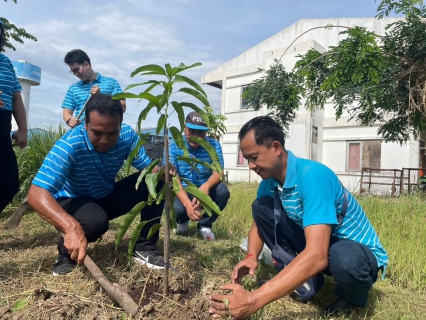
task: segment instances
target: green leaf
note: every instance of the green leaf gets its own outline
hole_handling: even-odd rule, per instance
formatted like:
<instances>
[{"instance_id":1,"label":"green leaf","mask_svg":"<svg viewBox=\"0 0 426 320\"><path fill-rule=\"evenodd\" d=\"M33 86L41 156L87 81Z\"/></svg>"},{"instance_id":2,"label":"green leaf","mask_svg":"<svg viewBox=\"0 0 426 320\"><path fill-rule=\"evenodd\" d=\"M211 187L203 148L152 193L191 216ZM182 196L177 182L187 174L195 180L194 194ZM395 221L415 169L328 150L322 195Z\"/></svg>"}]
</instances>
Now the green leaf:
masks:
<instances>
[{"instance_id":1,"label":"green leaf","mask_svg":"<svg viewBox=\"0 0 426 320\"><path fill-rule=\"evenodd\" d=\"M140 233L142 229L148 221L141 221L136 227L133 231L131 235L131 238L129 242L128 252L129 264L132 264L133 259L132 258L134 248L136 243L139 238Z\"/></svg>"},{"instance_id":2,"label":"green leaf","mask_svg":"<svg viewBox=\"0 0 426 320\"><path fill-rule=\"evenodd\" d=\"M174 69L176 69L176 68L172 68L170 64L168 63L165 64L165 69L168 77L170 80L173 76L173 73Z\"/></svg>"},{"instance_id":3,"label":"green leaf","mask_svg":"<svg viewBox=\"0 0 426 320\"><path fill-rule=\"evenodd\" d=\"M157 106L159 105L159 101L156 96L155 96L150 93L146 92L143 92L137 95L137 97L141 99L139 100L145 99L153 103Z\"/></svg>"},{"instance_id":4,"label":"green leaf","mask_svg":"<svg viewBox=\"0 0 426 320\"><path fill-rule=\"evenodd\" d=\"M153 64L149 65L145 65L140 67L136 69L131 73L131 77L132 77L140 73L144 73L140 75L149 74L154 74L167 76L165 71L161 66Z\"/></svg>"},{"instance_id":5,"label":"green leaf","mask_svg":"<svg viewBox=\"0 0 426 320\"><path fill-rule=\"evenodd\" d=\"M207 151L213 163L220 163L219 157L216 151L213 146L211 146L209 142L206 140L202 138L196 137L190 137L190 140L193 141L197 142L200 145Z\"/></svg>"},{"instance_id":6,"label":"green leaf","mask_svg":"<svg viewBox=\"0 0 426 320\"><path fill-rule=\"evenodd\" d=\"M158 121L157 125L156 134L159 135L159 134L164 127L166 119L165 114L161 114L161 115Z\"/></svg>"},{"instance_id":7,"label":"green leaf","mask_svg":"<svg viewBox=\"0 0 426 320\"><path fill-rule=\"evenodd\" d=\"M127 213L123 222L119 228L116 235L115 244L116 249L117 249L127 231L137 215L140 214L141 210L147 205L147 201L142 201L135 205L130 212Z\"/></svg>"},{"instance_id":8,"label":"green leaf","mask_svg":"<svg viewBox=\"0 0 426 320\"><path fill-rule=\"evenodd\" d=\"M148 166L143 169L138 178L135 186L136 190L138 189L139 185L143 179L146 175L147 173L151 173L155 166L159 163L161 159L157 159L153 161L148 165Z\"/></svg>"},{"instance_id":9,"label":"green leaf","mask_svg":"<svg viewBox=\"0 0 426 320\"><path fill-rule=\"evenodd\" d=\"M165 199L166 195L167 186L165 182L157 197L156 204L159 205L161 201Z\"/></svg>"},{"instance_id":10,"label":"green leaf","mask_svg":"<svg viewBox=\"0 0 426 320\"><path fill-rule=\"evenodd\" d=\"M112 99L117 100L129 98L138 98L140 97L136 94L128 92L123 92L115 94L112 97Z\"/></svg>"},{"instance_id":11,"label":"green leaf","mask_svg":"<svg viewBox=\"0 0 426 320\"><path fill-rule=\"evenodd\" d=\"M155 105L153 102L149 102L145 108L143 109L138 118L138 121L137 128L139 134L141 131L141 122L146 119L147 116L150 111Z\"/></svg>"},{"instance_id":12,"label":"green leaf","mask_svg":"<svg viewBox=\"0 0 426 320\"><path fill-rule=\"evenodd\" d=\"M187 192L192 194L196 199L200 201L200 202L203 206L203 208L208 207L218 214L222 214L219 208L213 200L192 183L189 181L185 179L181 178L187 185L188 186L183 189Z\"/></svg>"},{"instance_id":13,"label":"green leaf","mask_svg":"<svg viewBox=\"0 0 426 320\"><path fill-rule=\"evenodd\" d=\"M185 87L180 89L179 88L178 92L183 92L188 94L192 96L197 99L205 105L210 106L210 104L206 97L198 91L190 88Z\"/></svg>"},{"instance_id":14,"label":"green leaf","mask_svg":"<svg viewBox=\"0 0 426 320\"><path fill-rule=\"evenodd\" d=\"M134 149L132 150L131 151L126 161L126 175L128 176L130 171L130 167L133 160L136 156L140 148L145 142L145 140L140 139L138 143Z\"/></svg>"},{"instance_id":15,"label":"green leaf","mask_svg":"<svg viewBox=\"0 0 426 320\"><path fill-rule=\"evenodd\" d=\"M183 108L178 102L174 101L171 102L171 103L178 116L179 121L181 129L180 131L182 132L184 131L185 123L185 116Z\"/></svg>"},{"instance_id":16,"label":"green leaf","mask_svg":"<svg viewBox=\"0 0 426 320\"><path fill-rule=\"evenodd\" d=\"M28 303L28 298L20 300L10 309L13 311L19 311L26 307Z\"/></svg>"},{"instance_id":17,"label":"green leaf","mask_svg":"<svg viewBox=\"0 0 426 320\"><path fill-rule=\"evenodd\" d=\"M175 192L176 193L180 191L180 186L178 180L179 178L175 176L173 178L172 176L173 192Z\"/></svg>"},{"instance_id":18,"label":"green leaf","mask_svg":"<svg viewBox=\"0 0 426 320\"><path fill-rule=\"evenodd\" d=\"M123 91L126 91L130 89L135 87L140 86L147 84L157 84L160 82L155 80L154 80L150 80L142 83L132 84L127 86Z\"/></svg>"},{"instance_id":19,"label":"green leaf","mask_svg":"<svg viewBox=\"0 0 426 320\"><path fill-rule=\"evenodd\" d=\"M186 102L182 102L178 104L183 107L187 107L197 112L203 119L206 123L209 128L210 125L210 121L208 115L205 111L194 104L192 103Z\"/></svg>"},{"instance_id":20,"label":"green leaf","mask_svg":"<svg viewBox=\"0 0 426 320\"><path fill-rule=\"evenodd\" d=\"M156 190L158 178L158 173L148 173L145 178L145 181L149 192L153 199L155 199L157 198L157 194Z\"/></svg>"},{"instance_id":21,"label":"green leaf","mask_svg":"<svg viewBox=\"0 0 426 320\"><path fill-rule=\"evenodd\" d=\"M158 224L154 224L150 229L147 237L148 240L158 231L161 226L161 224L160 223L156 223Z\"/></svg>"},{"instance_id":22,"label":"green leaf","mask_svg":"<svg viewBox=\"0 0 426 320\"><path fill-rule=\"evenodd\" d=\"M199 84L193 80L187 77L181 75L180 77L183 81L187 83L193 87L203 95L204 95L205 98L207 98L207 94L205 92Z\"/></svg>"},{"instance_id":23,"label":"green leaf","mask_svg":"<svg viewBox=\"0 0 426 320\"><path fill-rule=\"evenodd\" d=\"M203 65L202 64L198 62L196 63L192 64L194 65L186 66L186 65L182 63L177 67L177 71L176 74L189 69L192 68L199 66Z\"/></svg>"},{"instance_id":24,"label":"green leaf","mask_svg":"<svg viewBox=\"0 0 426 320\"><path fill-rule=\"evenodd\" d=\"M178 147L180 149L184 152L184 156L188 158L189 154L186 144L184 140L185 139L182 134L176 127L173 126L169 128L170 133L171 132L173 139Z\"/></svg>"},{"instance_id":25,"label":"green leaf","mask_svg":"<svg viewBox=\"0 0 426 320\"><path fill-rule=\"evenodd\" d=\"M211 164L200 160L196 158L181 157L177 157L177 160L181 160L187 162L188 164L193 163L199 164L205 167L212 169L213 171L217 171L217 168Z\"/></svg>"},{"instance_id":26,"label":"green leaf","mask_svg":"<svg viewBox=\"0 0 426 320\"><path fill-rule=\"evenodd\" d=\"M174 79L173 77L174 82L184 82L180 75L175 75Z\"/></svg>"}]
</instances>

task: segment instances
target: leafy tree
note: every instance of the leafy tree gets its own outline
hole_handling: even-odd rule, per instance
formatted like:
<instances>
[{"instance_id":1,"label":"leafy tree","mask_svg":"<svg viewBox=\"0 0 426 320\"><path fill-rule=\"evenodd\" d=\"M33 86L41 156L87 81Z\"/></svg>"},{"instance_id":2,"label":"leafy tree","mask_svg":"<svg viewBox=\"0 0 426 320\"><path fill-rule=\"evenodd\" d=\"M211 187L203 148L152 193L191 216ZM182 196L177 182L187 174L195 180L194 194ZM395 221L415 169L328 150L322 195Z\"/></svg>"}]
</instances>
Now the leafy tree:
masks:
<instances>
[{"instance_id":1,"label":"leafy tree","mask_svg":"<svg viewBox=\"0 0 426 320\"><path fill-rule=\"evenodd\" d=\"M207 114L209 118L210 125L209 127L208 136L217 140L218 140L225 134L227 130L226 127L225 122L228 118L226 116L219 113L220 114L214 114L214 109L210 106L204 106L203 109Z\"/></svg>"},{"instance_id":2,"label":"leafy tree","mask_svg":"<svg viewBox=\"0 0 426 320\"><path fill-rule=\"evenodd\" d=\"M327 100L333 100L337 120L345 110L350 114L350 119L356 119L359 124L365 126L381 123L377 133L387 141L404 143L412 133L416 138L426 127L426 35L426 8L420 0L383 0L378 7L377 18L381 19L393 12L404 14L406 18L387 25L385 36L380 36L361 27L349 28L341 32L348 36L337 45L322 53L312 49L302 56L292 71L287 72L278 61L267 71L265 76L249 86L243 97L257 110L265 103L272 114L287 130L289 124L293 119L302 97L306 99L305 107L312 112L323 108Z\"/></svg>"},{"instance_id":3,"label":"leafy tree","mask_svg":"<svg viewBox=\"0 0 426 320\"><path fill-rule=\"evenodd\" d=\"M4 24L5 36L5 43L4 47L2 51L5 51L5 47L13 50L16 51L16 49L10 41L12 40L20 43L22 44L25 42L21 39L23 38L35 41L37 41L36 37L31 34L27 33L25 29L23 28L19 28L14 24L9 22L9 20L3 17L0 17L0 19L3 23ZM16 5L17 1L18 0L12 0ZM7 2L7 0L3 1Z\"/></svg>"},{"instance_id":4,"label":"leafy tree","mask_svg":"<svg viewBox=\"0 0 426 320\"><path fill-rule=\"evenodd\" d=\"M176 93L184 93L200 101L208 112L210 107L206 94L199 84L193 80L181 74L185 70L202 65L198 63L188 66L181 63L178 67L173 67L167 63L164 68L158 65L143 65L131 73L132 77L136 75L144 76L149 75L165 77L167 81L151 80L141 83L129 85L122 93L114 95L113 99L135 98L140 101L145 100L149 103L140 113L137 125L137 132L141 133L141 124L152 109L156 109L159 116L156 131L158 135L162 129L164 130L165 168L155 173L151 172L158 163L159 159L155 160L140 173L136 187L143 181L147 185L149 192L148 200L138 204L126 215L125 220L117 233L116 242L116 248L118 246L133 221L143 207L154 202L158 203L165 199L164 261L166 265L164 276L164 295L168 292L169 243L171 226L176 226L176 218L173 208L173 204L177 193L181 190L178 177L169 165L169 131L178 147L184 151L184 156L177 159L186 162L198 171L197 165L202 165L218 172L222 177L222 170L217 153L207 141L198 137L191 137L191 140L198 142L209 154L212 160L211 164L190 157L182 134L185 124L184 107L189 108L199 113L206 123L210 125L210 120L214 115L205 111L193 103L172 101L172 95ZM209 214L213 211L220 214L220 210L210 197L204 193L191 182L184 180L187 185L184 190L199 200L205 212ZM131 262L134 246L140 232L147 221L141 221L132 232L128 253ZM177 112L180 128L173 126L169 127L168 120L172 112ZM139 147L143 146L144 138L139 145L129 156L127 160L127 171ZM147 88L138 94L126 92L130 89L141 86L147 86ZM149 92L156 87L162 87L162 94L154 95ZM151 228L148 237L158 230L161 225L157 224ZM157 185L161 180L165 180L161 191L157 192ZM173 87L179 84L180 88L175 91ZM190 85L187 88L181 85Z\"/></svg>"}]
</instances>

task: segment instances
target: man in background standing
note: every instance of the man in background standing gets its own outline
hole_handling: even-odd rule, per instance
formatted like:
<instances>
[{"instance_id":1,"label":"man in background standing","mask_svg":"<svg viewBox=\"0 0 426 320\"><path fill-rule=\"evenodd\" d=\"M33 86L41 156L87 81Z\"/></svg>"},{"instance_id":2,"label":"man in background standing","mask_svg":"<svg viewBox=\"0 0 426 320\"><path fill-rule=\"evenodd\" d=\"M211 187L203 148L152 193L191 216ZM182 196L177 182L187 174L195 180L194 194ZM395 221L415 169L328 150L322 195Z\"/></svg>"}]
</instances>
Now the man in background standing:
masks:
<instances>
[{"instance_id":1,"label":"man in background standing","mask_svg":"<svg viewBox=\"0 0 426 320\"><path fill-rule=\"evenodd\" d=\"M67 125L72 128L79 124L84 118L85 113L83 108L90 95L102 93L113 95L122 92L122 90L118 82L113 78L103 76L92 68L89 56L83 51L79 49L74 49L67 53L63 61L70 67L70 73L78 77L80 80L69 87L63 102L62 104L63 112L63 118ZM126 109L126 100L120 100L120 102L124 113Z\"/></svg>"}]
</instances>

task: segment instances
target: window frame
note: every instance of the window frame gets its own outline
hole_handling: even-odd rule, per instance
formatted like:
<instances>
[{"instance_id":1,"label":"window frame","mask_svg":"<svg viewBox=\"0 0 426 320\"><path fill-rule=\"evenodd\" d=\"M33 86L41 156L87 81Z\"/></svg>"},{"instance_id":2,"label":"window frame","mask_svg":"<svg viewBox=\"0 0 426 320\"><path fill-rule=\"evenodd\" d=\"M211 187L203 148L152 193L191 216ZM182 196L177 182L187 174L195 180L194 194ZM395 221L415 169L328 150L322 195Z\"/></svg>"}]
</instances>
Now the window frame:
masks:
<instances>
[{"instance_id":1,"label":"window frame","mask_svg":"<svg viewBox=\"0 0 426 320\"><path fill-rule=\"evenodd\" d=\"M347 144L346 151L346 163L345 167L346 171L354 172L358 172L362 171L362 159L363 141L361 140L354 140L350 141L347 141L346 144ZM350 145L352 144L359 144L360 152L359 156L359 160L360 168L358 169L349 169L349 165L350 153L349 155Z\"/></svg>"},{"instance_id":2,"label":"window frame","mask_svg":"<svg viewBox=\"0 0 426 320\"><path fill-rule=\"evenodd\" d=\"M237 153L236 166L239 167L247 167L248 165L248 160L243 157L244 161L244 164L239 164L240 155L240 153L242 157L242 153L240 148L240 144L237 144Z\"/></svg>"},{"instance_id":3,"label":"window frame","mask_svg":"<svg viewBox=\"0 0 426 320\"><path fill-rule=\"evenodd\" d=\"M253 109L252 107L247 104L247 107L243 107L243 105L244 99L242 97L243 93L244 93L248 86L249 85L242 85L240 90L240 108L238 109L242 110L246 110Z\"/></svg>"}]
</instances>

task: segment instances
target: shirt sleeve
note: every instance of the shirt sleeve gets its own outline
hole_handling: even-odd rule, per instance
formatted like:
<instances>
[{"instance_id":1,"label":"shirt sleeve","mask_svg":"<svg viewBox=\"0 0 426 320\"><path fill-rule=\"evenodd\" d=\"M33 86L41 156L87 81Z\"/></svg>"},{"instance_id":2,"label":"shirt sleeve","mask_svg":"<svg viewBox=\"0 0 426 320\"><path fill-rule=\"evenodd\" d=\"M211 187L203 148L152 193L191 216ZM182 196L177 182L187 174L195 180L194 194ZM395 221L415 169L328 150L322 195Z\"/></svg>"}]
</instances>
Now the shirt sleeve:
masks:
<instances>
[{"instance_id":1,"label":"shirt sleeve","mask_svg":"<svg viewBox=\"0 0 426 320\"><path fill-rule=\"evenodd\" d=\"M171 139L169 143L169 162L173 165L174 165L177 170L179 171L179 165L178 167L177 157L179 157L181 155L180 150L177 146L173 139ZM180 174L180 172L177 173ZM164 157L165 159L165 154ZM164 151L165 153L165 150Z\"/></svg>"},{"instance_id":2,"label":"shirt sleeve","mask_svg":"<svg viewBox=\"0 0 426 320\"><path fill-rule=\"evenodd\" d=\"M77 107L74 97L73 87L72 86L68 89L62 104L62 108L66 108L68 109L75 110Z\"/></svg>"},{"instance_id":3,"label":"shirt sleeve","mask_svg":"<svg viewBox=\"0 0 426 320\"><path fill-rule=\"evenodd\" d=\"M32 182L32 184L45 189L54 194L61 190L65 182L68 180L69 174L73 167L75 162L74 160L72 147L60 140L58 140L46 157L43 163Z\"/></svg>"},{"instance_id":4,"label":"shirt sleeve","mask_svg":"<svg viewBox=\"0 0 426 320\"><path fill-rule=\"evenodd\" d=\"M304 214L303 215L303 228L312 225L325 224L334 225L338 224L336 212L336 186L339 182L334 173L328 168L320 164L315 163L304 168L301 173L300 188Z\"/></svg>"},{"instance_id":5,"label":"shirt sleeve","mask_svg":"<svg viewBox=\"0 0 426 320\"><path fill-rule=\"evenodd\" d=\"M121 93L122 91L122 89L117 80L113 79L113 81L111 83L111 95L118 94L116 93Z\"/></svg>"},{"instance_id":6,"label":"shirt sleeve","mask_svg":"<svg viewBox=\"0 0 426 320\"><path fill-rule=\"evenodd\" d=\"M141 146L138 151L137 155L135 157L132 161L132 166L139 170L142 170L151 163L151 160L147 155L144 148ZM131 138L131 150L134 150L137 146L140 140L138 136L134 130L130 130Z\"/></svg>"}]
</instances>

